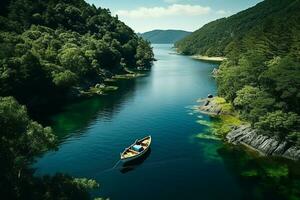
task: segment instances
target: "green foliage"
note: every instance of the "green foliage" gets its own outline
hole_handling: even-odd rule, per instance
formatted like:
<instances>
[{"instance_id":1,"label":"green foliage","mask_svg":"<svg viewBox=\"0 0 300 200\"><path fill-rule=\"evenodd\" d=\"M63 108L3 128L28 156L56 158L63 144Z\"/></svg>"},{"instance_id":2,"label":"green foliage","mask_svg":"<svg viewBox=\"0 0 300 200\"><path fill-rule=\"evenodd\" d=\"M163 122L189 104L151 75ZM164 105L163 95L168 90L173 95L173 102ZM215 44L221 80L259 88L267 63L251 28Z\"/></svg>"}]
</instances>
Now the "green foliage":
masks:
<instances>
[{"instance_id":1,"label":"green foliage","mask_svg":"<svg viewBox=\"0 0 300 200\"><path fill-rule=\"evenodd\" d=\"M42 1L22 0L3 0L0 4L0 134L0 192L4 199L91 199L88 190L99 186L95 181L84 179L75 179L66 175L58 174L54 176L38 177L33 176L34 170L30 167L33 163L35 158L48 150L56 148L56 138L49 127L44 127L29 118L25 107L17 103L16 99L27 107L31 114L48 107L49 103L54 104L66 99L75 90L87 89L118 73L125 74L125 67L150 69L153 58L153 53L149 43L142 40L127 26L116 17L113 17L108 9L97 8L88 4L83 0L46 0ZM116 88L105 88L105 90L111 90Z\"/></svg>"},{"instance_id":2,"label":"green foliage","mask_svg":"<svg viewBox=\"0 0 300 200\"><path fill-rule=\"evenodd\" d=\"M273 134L277 135L283 138L289 133L294 133L294 135L297 131L299 135L300 125L300 117L296 114L291 112L287 113L285 113L281 111L277 111L269 113L268 113L264 116L261 117L258 122L255 123L255 127L263 133L272 135Z\"/></svg>"},{"instance_id":3,"label":"green foliage","mask_svg":"<svg viewBox=\"0 0 300 200\"><path fill-rule=\"evenodd\" d=\"M92 199L88 191L89 190L94 189L100 186L93 180L83 178L83 179L74 178L70 176L62 174L56 174L52 176L45 176L40 178L36 177L31 177L31 181L23 183L27 190L21 190L20 198L35 199L44 199L48 200L59 199L86 200Z\"/></svg>"},{"instance_id":4,"label":"green foliage","mask_svg":"<svg viewBox=\"0 0 300 200\"><path fill-rule=\"evenodd\" d=\"M272 96L267 93L263 91L262 91L258 88L246 85L243 89L237 91L237 96L234 100L234 105L241 110L242 117L243 117L252 122L254 122L258 121L259 117L264 115L264 114L272 109L275 102L275 99L271 97Z\"/></svg>"},{"instance_id":5,"label":"green foliage","mask_svg":"<svg viewBox=\"0 0 300 200\"><path fill-rule=\"evenodd\" d=\"M239 52L244 52L249 49L257 51L257 53L267 53L272 56L272 53L268 51L270 49L278 51L279 54L284 54L291 45L294 39L299 31L299 12L300 2L292 0L282 1L284 0L266 0L253 7L227 18L222 18L207 24L195 32L176 43L176 46L180 52L190 55L195 54L214 56L230 56L231 59L238 59L240 56Z\"/></svg>"},{"instance_id":6,"label":"green foliage","mask_svg":"<svg viewBox=\"0 0 300 200\"><path fill-rule=\"evenodd\" d=\"M47 150L55 148L56 144L56 138L49 127L44 128L39 124L29 119L27 112L24 106L19 105L15 99L11 97L0 97L0 127L1 131L0 144L0 151L1 171L3 175L1 175L1 189L11 186L7 192L15 193L10 190L17 190L20 182L24 177L29 165L33 162L35 157L40 155Z\"/></svg>"},{"instance_id":7,"label":"green foliage","mask_svg":"<svg viewBox=\"0 0 300 200\"><path fill-rule=\"evenodd\" d=\"M33 175L34 171L30 167L36 157L48 150L55 149L57 146L57 139L52 133L51 128L43 126L34 121L30 120L25 107L20 105L13 97L0 97L0 128L1 132L0 143L0 160L1 164L0 168L1 172L0 179L0 189L1 195L7 199L76 199L80 200L91 199L88 190L99 187L99 185L96 181L83 178L80 179L61 174L57 174L53 176L37 177Z\"/></svg>"},{"instance_id":8,"label":"green foliage","mask_svg":"<svg viewBox=\"0 0 300 200\"><path fill-rule=\"evenodd\" d=\"M297 120L300 113L300 47L300 14L299 10L300 6L300 1L266 0L253 7L227 18L217 20L206 25L182 40L176 43L179 52L186 54L198 54L212 56L224 56L228 58L223 62L220 67L216 78L218 86L218 93L234 105L239 112L241 117L249 121L263 133L289 138L295 142L300 142L299 127Z\"/></svg>"},{"instance_id":9,"label":"green foliage","mask_svg":"<svg viewBox=\"0 0 300 200\"><path fill-rule=\"evenodd\" d=\"M224 98L220 97L214 97L212 101L212 103L218 105L222 112L222 113L226 113L228 114L233 112L233 108L231 103L226 102L226 100Z\"/></svg>"},{"instance_id":10,"label":"green foliage","mask_svg":"<svg viewBox=\"0 0 300 200\"><path fill-rule=\"evenodd\" d=\"M140 38L127 26L116 17L112 17L108 9L97 8L86 3L82 0L76 1L62 1L52 0L33 2L29 0L15 0L7 2L7 15L0 16L0 96L13 96L23 104L27 105L30 110L40 108L49 102L58 102L64 99L71 89L78 88L86 89L118 73L124 73L124 67L150 69L153 59L153 53L149 43Z\"/></svg>"},{"instance_id":11,"label":"green foliage","mask_svg":"<svg viewBox=\"0 0 300 200\"><path fill-rule=\"evenodd\" d=\"M241 125L246 122L244 122L237 116L233 114L231 115L223 115L219 116L213 124L211 128L211 130L214 134L219 136L221 137L225 137L232 129L232 127L236 127Z\"/></svg>"},{"instance_id":12,"label":"green foliage","mask_svg":"<svg viewBox=\"0 0 300 200\"><path fill-rule=\"evenodd\" d=\"M257 171L258 170L247 170L249 171L245 171L241 173L241 176L246 177L257 177L259 175Z\"/></svg>"},{"instance_id":13,"label":"green foliage","mask_svg":"<svg viewBox=\"0 0 300 200\"><path fill-rule=\"evenodd\" d=\"M99 184L94 180L89 179L85 178L76 178L72 180L73 182L74 183L79 187L87 189L93 189L99 187Z\"/></svg>"},{"instance_id":14,"label":"green foliage","mask_svg":"<svg viewBox=\"0 0 300 200\"><path fill-rule=\"evenodd\" d=\"M32 162L35 156L39 155L47 150L55 147L56 141L55 137L52 133L51 128L48 127L44 128L39 124L29 119L27 112L24 106L19 105L15 99L11 97L0 97L0 118L1 140L1 158L6 158L12 162L6 164L10 168L14 168L15 173L21 170L27 166L27 164Z\"/></svg>"},{"instance_id":15,"label":"green foliage","mask_svg":"<svg viewBox=\"0 0 300 200\"><path fill-rule=\"evenodd\" d=\"M300 89L299 91L300 85L300 55L293 55L294 52L291 53L285 57L281 58L280 57L276 57L268 62L268 69L262 73L261 78L262 85L270 90L271 93L275 94L277 98L279 103L278 105L283 109L289 110L293 110L298 113L300 112ZM300 43L299 46L300 48Z\"/></svg>"},{"instance_id":16,"label":"green foliage","mask_svg":"<svg viewBox=\"0 0 300 200\"><path fill-rule=\"evenodd\" d=\"M53 80L54 84L58 86L59 87L63 88L67 88L71 87L71 86L76 84L78 80L78 76L74 73L69 70L65 70L67 71L57 73L53 73Z\"/></svg>"},{"instance_id":17,"label":"green foliage","mask_svg":"<svg viewBox=\"0 0 300 200\"><path fill-rule=\"evenodd\" d=\"M286 165L283 165L279 166L272 166L268 167L270 166L265 167L265 171L268 177L275 178L287 177L289 173L288 167Z\"/></svg>"},{"instance_id":18,"label":"green foliage","mask_svg":"<svg viewBox=\"0 0 300 200\"><path fill-rule=\"evenodd\" d=\"M151 47L149 42L144 40L140 38L138 41L138 45L137 50L135 57L137 61L136 60L136 64L139 68L148 69L150 68L153 60L154 55Z\"/></svg>"}]
</instances>

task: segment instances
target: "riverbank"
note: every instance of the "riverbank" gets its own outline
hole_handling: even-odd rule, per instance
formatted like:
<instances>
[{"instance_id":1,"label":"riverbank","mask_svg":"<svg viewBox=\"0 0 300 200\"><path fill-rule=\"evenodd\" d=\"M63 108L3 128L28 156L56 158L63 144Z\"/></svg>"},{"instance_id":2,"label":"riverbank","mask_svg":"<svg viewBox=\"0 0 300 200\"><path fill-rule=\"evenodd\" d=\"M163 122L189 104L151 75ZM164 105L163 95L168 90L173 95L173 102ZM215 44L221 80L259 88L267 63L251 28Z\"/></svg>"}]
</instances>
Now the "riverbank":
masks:
<instances>
[{"instance_id":1,"label":"riverbank","mask_svg":"<svg viewBox=\"0 0 300 200\"><path fill-rule=\"evenodd\" d=\"M237 145L240 144L256 151L262 155L267 156L271 156L282 157L293 160L300 161L300 148L297 146L292 144L287 141L283 140L279 140L278 138L271 136L260 134L256 130L252 128L248 125L243 125L238 127L233 128L226 136L226 140L230 143Z\"/></svg>"},{"instance_id":2,"label":"riverbank","mask_svg":"<svg viewBox=\"0 0 300 200\"><path fill-rule=\"evenodd\" d=\"M109 77L107 77L101 82L94 85L90 85L87 89L80 89L78 90L79 94L79 97L89 97L97 95L105 95L109 92L118 90L118 87L114 85L112 85L112 83L120 80L128 80L140 77L145 76L145 74L138 71L131 71L127 69L125 69L125 72L126 73L113 75Z\"/></svg>"},{"instance_id":3,"label":"riverbank","mask_svg":"<svg viewBox=\"0 0 300 200\"><path fill-rule=\"evenodd\" d=\"M197 60L208 61L217 62L221 62L227 59L224 57L213 57L198 55L194 55L190 57Z\"/></svg>"},{"instance_id":4,"label":"riverbank","mask_svg":"<svg viewBox=\"0 0 300 200\"><path fill-rule=\"evenodd\" d=\"M203 105L197 107L200 112L207 114L213 117L217 117L221 119L221 121L216 130L214 134L222 136L225 141L235 145L241 145L250 149L254 150L260 154L266 156L272 156L281 157L293 160L300 161L300 148L286 140L280 140L274 136L271 136L258 133L258 131L252 128L249 123L240 120L238 114L235 113L230 103L227 103L224 98L218 97L209 98L203 99L197 101ZM225 120L229 118L233 119L235 120Z\"/></svg>"}]
</instances>

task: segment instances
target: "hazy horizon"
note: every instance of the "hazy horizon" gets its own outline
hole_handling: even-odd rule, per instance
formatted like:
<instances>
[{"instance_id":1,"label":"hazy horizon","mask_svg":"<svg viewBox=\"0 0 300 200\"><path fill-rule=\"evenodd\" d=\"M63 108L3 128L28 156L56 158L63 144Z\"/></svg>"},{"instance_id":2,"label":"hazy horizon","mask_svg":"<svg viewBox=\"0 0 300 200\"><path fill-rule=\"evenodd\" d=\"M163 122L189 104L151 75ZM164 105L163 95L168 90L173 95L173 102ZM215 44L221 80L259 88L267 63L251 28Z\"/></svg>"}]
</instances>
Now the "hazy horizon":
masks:
<instances>
[{"instance_id":1,"label":"hazy horizon","mask_svg":"<svg viewBox=\"0 0 300 200\"><path fill-rule=\"evenodd\" d=\"M203 0L153 0L144 1L134 0L124 0L120 1L112 0L84 0L90 4L94 4L96 7L109 8L113 16L118 15L119 19L121 20L129 26L136 32L142 33L154 30L182 30L192 32L198 29L204 25L212 21L220 18L227 17L253 6L262 1L263 0L248 0L235 2L237 0L227 0L226 3L222 0L209 0L211 1Z\"/></svg>"}]
</instances>

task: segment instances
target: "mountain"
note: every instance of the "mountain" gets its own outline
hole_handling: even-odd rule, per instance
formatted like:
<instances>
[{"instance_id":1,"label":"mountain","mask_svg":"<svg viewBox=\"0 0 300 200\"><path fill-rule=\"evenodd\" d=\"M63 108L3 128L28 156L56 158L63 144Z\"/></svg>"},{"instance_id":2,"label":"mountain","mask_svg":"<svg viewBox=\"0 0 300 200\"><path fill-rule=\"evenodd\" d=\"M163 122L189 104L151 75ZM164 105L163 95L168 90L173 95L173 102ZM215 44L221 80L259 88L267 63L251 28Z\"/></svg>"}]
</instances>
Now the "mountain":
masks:
<instances>
[{"instance_id":1,"label":"mountain","mask_svg":"<svg viewBox=\"0 0 300 200\"><path fill-rule=\"evenodd\" d=\"M300 0L266 0L253 7L227 18L220 19L207 24L187 37L177 42L175 45L180 53L189 55L196 54L208 56L224 56L228 59L222 63L217 71L216 79L218 87L218 95L224 97L232 104L239 115L244 120L250 122L252 126L262 134L273 135L281 140L285 140L289 143L297 143L300 147L300 135L299 131L300 123Z\"/></svg>"},{"instance_id":2,"label":"mountain","mask_svg":"<svg viewBox=\"0 0 300 200\"><path fill-rule=\"evenodd\" d=\"M300 11L299 0L266 0L253 7L227 18L220 19L207 24L187 37L177 42L176 47L184 54L198 54L214 56L223 56L230 51L232 45L236 43L240 46L244 45L248 37L257 36L257 40L265 40L264 36L268 36L269 38L268 44L272 45L271 43L277 44L285 42L287 48L291 42L291 37L292 29L299 30L299 15ZM273 47L279 50L285 47Z\"/></svg>"},{"instance_id":3,"label":"mountain","mask_svg":"<svg viewBox=\"0 0 300 200\"><path fill-rule=\"evenodd\" d=\"M181 30L155 30L151 31L140 34L143 38L151 42L151 43L164 44L170 43L174 43L192 33L190 32L185 31Z\"/></svg>"}]
</instances>

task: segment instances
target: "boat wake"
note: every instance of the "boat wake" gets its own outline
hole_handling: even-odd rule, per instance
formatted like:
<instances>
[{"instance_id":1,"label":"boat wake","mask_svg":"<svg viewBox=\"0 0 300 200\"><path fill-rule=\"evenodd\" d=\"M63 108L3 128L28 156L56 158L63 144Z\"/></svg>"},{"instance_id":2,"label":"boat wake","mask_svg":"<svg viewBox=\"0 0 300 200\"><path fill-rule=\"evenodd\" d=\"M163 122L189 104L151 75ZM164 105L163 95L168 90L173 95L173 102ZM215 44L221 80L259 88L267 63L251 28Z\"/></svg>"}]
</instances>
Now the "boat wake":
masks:
<instances>
[{"instance_id":1,"label":"boat wake","mask_svg":"<svg viewBox=\"0 0 300 200\"><path fill-rule=\"evenodd\" d=\"M120 165L121 160L118 160L115 165L112 167L108 169L102 171L96 174L98 175L103 174L114 171L119 171L122 173L126 173L135 169L143 163L143 161L140 163L124 163L122 166L118 167L119 163ZM191 159L192 158L188 158L184 157L186 158L175 158L166 160L156 161L148 163L143 164L143 165L145 168L154 167L165 164L170 164L168 163L173 162L181 160L183 161Z\"/></svg>"}]
</instances>

